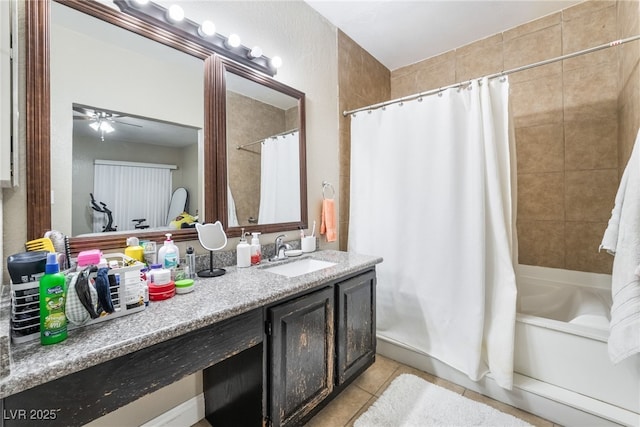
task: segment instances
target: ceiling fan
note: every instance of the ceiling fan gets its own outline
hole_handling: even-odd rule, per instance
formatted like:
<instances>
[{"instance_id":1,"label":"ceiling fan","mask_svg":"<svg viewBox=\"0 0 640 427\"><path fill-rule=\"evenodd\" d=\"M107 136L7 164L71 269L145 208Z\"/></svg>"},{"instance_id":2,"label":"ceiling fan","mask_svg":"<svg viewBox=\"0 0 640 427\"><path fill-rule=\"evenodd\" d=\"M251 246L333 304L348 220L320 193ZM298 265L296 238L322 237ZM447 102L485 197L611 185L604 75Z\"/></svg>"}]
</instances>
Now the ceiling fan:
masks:
<instances>
[{"instance_id":1,"label":"ceiling fan","mask_svg":"<svg viewBox=\"0 0 640 427\"><path fill-rule=\"evenodd\" d=\"M99 110L92 107L86 107L77 105L73 105L73 119L90 121L89 126L95 131L100 133L101 141L104 141L104 135L115 131L114 124L119 124L141 128L140 125L114 120L121 117L126 117L125 115L105 110Z\"/></svg>"}]
</instances>

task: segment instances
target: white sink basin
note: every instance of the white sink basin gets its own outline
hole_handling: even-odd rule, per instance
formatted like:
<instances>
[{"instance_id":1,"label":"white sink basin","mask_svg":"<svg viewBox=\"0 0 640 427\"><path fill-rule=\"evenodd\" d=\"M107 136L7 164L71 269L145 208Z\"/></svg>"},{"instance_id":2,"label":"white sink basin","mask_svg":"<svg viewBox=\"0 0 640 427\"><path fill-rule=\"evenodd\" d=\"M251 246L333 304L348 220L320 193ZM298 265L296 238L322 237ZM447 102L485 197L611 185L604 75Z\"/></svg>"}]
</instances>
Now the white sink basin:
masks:
<instances>
[{"instance_id":1,"label":"white sink basin","mask_svg":"<svg viewBox=\"0 0 640 427\"><path fill-rule=\"evenodd\" d=\"M313 272L336 265L336 263L325 261L309 258L306 258L275 266L266 268L267 271L289 277L294 277Z\"/></svg>"}]
</instances>

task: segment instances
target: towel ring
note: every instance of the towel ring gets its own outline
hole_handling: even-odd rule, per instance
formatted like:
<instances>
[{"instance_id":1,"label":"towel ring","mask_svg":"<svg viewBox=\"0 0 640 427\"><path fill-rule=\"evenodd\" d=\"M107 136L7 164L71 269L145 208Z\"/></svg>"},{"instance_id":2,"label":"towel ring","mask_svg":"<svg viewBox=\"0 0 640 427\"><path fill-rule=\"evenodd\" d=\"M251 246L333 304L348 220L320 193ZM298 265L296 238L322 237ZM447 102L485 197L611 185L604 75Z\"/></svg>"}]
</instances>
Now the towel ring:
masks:
<instances>
[{"instance_id":1,"label":"towel ring","mask_svg":"<svg viewBox=\"0 0 640 427\"><path fill-rule=\"evenodd\" d=\"M325 193L325 190L328 188L326 187L330 188L332 193L330 198L334 198L335 194L335 190L333 186L329 182L325 181L323 181L322 184L322 189L323 199L327 199L327 197Z\"/></svg>"}]
</instances>

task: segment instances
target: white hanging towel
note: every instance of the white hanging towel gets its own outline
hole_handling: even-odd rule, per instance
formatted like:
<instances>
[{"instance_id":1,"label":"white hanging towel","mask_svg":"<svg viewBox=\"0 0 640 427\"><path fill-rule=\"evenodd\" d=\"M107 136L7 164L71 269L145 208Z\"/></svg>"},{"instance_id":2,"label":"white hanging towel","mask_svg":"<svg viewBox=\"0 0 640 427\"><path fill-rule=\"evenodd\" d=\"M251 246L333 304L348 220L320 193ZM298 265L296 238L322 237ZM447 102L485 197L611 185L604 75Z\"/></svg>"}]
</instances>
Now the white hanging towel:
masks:
<instances>
[{"instance_id":1,"label":"white hanging towel","mask_svg":"<svg viewBox=\"0 0 640 427\"><path fill-rule=\"evenodd\" d=\"M611 311L610 332L608 343L609 357L613 363L617 363L632 355L640 352L640 275L640 200L640 129L631 155L622 177L609 223L604 235L600 249L605 249L614 256L612 276L612 293L613 303Z\"/></svg>"}]
</instances>

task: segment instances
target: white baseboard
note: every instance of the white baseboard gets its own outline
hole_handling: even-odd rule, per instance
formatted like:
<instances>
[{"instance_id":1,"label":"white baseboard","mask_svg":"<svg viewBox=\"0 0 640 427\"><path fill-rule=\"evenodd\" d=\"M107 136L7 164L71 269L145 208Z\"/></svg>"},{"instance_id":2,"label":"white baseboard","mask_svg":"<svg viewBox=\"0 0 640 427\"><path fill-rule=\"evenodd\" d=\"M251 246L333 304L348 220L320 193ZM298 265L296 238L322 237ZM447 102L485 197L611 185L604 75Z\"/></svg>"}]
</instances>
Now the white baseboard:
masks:
<instances>
[{"instance_id":1,"label":"white baseboard","mask_svg":"<svg viewBox=\"0 0 640 427\"><path fill-rule=\"evenodd\" d=\"M514 374L514 386L512 391L501 388L490 376L486 376L481 380L476 382L471 380L464 374L438 360L411 348L378 335L377 346L377 353L457 384L461 386L567 427L598 426L621 426L640 427L640 418L638 414L587 397L558 387L553 386L519 374Z\"/></svg>"},{"instance_id":2,"label":"white baseboard","mask_svg":"<svg viewBox=\"0 0 640 427\"><path fill-rule=\"evenodd\" d=\"M181 426L188 427L193 425L205 417L205 405L204 394L200 392L200 394L171 409L159 416L145 423L140 427L176 427Z\"/></svg>"}]
</instances>

